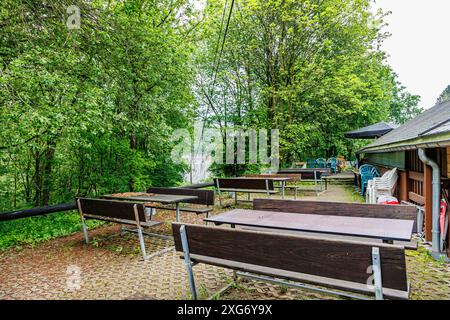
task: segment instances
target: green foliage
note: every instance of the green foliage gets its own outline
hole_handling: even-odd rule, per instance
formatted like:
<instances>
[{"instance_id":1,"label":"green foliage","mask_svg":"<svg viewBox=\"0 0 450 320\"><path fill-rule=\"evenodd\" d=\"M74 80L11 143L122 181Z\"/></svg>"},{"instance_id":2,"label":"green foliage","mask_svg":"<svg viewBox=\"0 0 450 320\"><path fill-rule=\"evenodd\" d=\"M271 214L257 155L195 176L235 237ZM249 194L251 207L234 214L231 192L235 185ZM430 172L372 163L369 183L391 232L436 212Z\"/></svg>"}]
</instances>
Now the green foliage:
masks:
<instances>
[{"instance_id":1,"label":"green foliage","mask_svg":"<svg viewBox=\"0 0 450 320\"><path fill-rule=\"evenodd\" d=\"M399 84L397 85L399 86L394 88L394 98L391 104L390 118L397 124L403 124L423 112L423 109L418 106L418 104L420 101L420 97L416 95L413 95L407 92L404 87Z\"/></svg>"},{"instance_id":2,"label":"green foliage","mask_svg":"<svg viewBox=\"0 0 450 320\"><path fill-rule=\"evenodd\" d=\"M2 126L0 134L0 211L72 201L75 196L95 196L110 192L143 190L152 185L175 185L181 183L183 167L168 161L172 147L170 136L173 130L189 126L195 115L196 104L190 88L195 74L190 61L194 48L187 37L197 19L189 1L171 1L129 0L112 3L108 1L50 1L45 5L39 2L6 0L2 4L0 23L2 30L0 37L0 119ZM77 5L81 12L81 29L68 29L65 23L68 16L66 10L69 5Z\"/></svg>"},{"instance_id":3,"label":"green foliage","mask_svg":"<svg viewBox=\"0 0 450 320\"><path fill-rule=\"evenodd\" d=\"M16 220L8 221L0 223L0 250L11 246L32 245L36 244L42 241L49 240L57 237L69 235L70 234L81 230L80 215L76 212L68 212L64 213L50 214L46 216L33 217ZM89 229L96 227L105 223L94 220L89 220L86 222Z\"/></svg>"},{"instance_id":4,"label":"green foliage","mask_svg":"<svg viewBox=\"0 0 450 320\"><path fill-rule=\"evenodd\" d=\"M443 103L449 101L450 101L450 85L446 87L437 100L437 104Z\"/></svg>"},{"instance_id":5,"label":"green foliage","mask_svg":"<svg viewBox=\"0 0 450 320\"><path fill-rule=\"evenodd\" d=\"M281 165L288 166L294 161L341 155L349 159L364 142L344 139L344 132L384 120L402 123L421 111L417 106L419 98L407 92L397 81L394 72L386 63L385 55L379 48L386 35L383 31L383 13L372 14L369 0L260 0L236 1L228 29L226 23L225 0L208 0L204 9L196 9L192 0L130 0L118 1L96 0L25 1L3 0L0 12L0 191L0 212L72 201L75 196L97 196L105 193L144 190L150 186L169 186L181 184L186 166L169 161L174 142L170 136L175 129L186 128L191 131L195 120L204 118L207 126L224 131L228 127L280 130ZM34 218L1 224L1 246L49 238L75 231L77 223L68 214ZM243 165L214 165L211 169L214 175L226 176L257 172L267 167L259 164ZM66 25L68 5L79 6L81 14L81 29L69 29ZM223 52L221 48L225 29L227 33Z\"/></svg>"},{"instance_id":6,"label":"green foliage","mask_svg":"<svg viewBox=\"0 0 450 320\"><path fill-rule=\"evenodd\" d=\"M417 107L418 97L408 94L396 80L396 76L386 62L385 55L379 48L387 34L382 32L384 12L373 14L370 8L371 1L361 0L308 0L304 1L256 0L241 2L235 7L227 34L225 47L216 74L214 62L217 55L217 43L219 36L224 0L208 1L202 39L196 62L198 73L196 85L196 92L201 105L207 114L208 121L222 128L237 126L280 129L280 148L282 165L289 166L292 162L312 158L342 155L350 160L362 142L345 139L343 133L384 120L402 123L421 111ZM224 165L222 173L246 171L239 165L234 170Z\"/></svg>"}]
</instances>

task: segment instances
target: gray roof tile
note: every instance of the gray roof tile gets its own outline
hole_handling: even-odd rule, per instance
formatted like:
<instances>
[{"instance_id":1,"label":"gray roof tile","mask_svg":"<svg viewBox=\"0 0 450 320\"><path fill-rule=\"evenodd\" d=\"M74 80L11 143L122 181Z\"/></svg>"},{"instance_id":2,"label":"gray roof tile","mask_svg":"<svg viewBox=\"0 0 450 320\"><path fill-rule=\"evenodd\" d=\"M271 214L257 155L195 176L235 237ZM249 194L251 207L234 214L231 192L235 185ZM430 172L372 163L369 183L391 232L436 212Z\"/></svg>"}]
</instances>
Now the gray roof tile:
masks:
<instances>
[{"instance_id":1,"label":"gray roof tile","mask_svg":"<svg viewBox=\"0 0 450 320\"><path fill-rule=\"evenodd\" d=\"M448 101L434 106L396 129L381 137L359 151L362 151L376 147L381 147L384 145L405 141L417 138L424 135L428 135L450 131L450 126L448 121L450 120L450 101Z\"/></svg>"}]
</instances>

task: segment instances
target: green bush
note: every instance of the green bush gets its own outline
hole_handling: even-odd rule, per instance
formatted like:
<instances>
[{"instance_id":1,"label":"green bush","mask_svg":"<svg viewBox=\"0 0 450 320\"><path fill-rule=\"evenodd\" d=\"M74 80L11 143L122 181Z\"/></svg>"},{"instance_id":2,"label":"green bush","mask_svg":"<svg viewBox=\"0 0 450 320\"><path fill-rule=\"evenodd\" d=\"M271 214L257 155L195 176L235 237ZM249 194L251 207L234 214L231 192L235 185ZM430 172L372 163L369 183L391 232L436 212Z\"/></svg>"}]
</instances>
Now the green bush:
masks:
<instances>
[{"instance_id":1,"label":"green bush","mask_svg":"<svg viewBox=\"0 0 450 320\"><path fill-rule=\"evenodd\" d=\"M4 249L12 246L29 245L33 245L39 242L52 239L58 237L68 235L81 230L80 218L78 213L72 211L70 212L65 212L50 214L46 216L39 216L15 220L10 221L0 222L0 249ZM88 220L87 223L88 228L94 228L103 224L103 222L92 220Z\"/></svg>"}]
</instances>

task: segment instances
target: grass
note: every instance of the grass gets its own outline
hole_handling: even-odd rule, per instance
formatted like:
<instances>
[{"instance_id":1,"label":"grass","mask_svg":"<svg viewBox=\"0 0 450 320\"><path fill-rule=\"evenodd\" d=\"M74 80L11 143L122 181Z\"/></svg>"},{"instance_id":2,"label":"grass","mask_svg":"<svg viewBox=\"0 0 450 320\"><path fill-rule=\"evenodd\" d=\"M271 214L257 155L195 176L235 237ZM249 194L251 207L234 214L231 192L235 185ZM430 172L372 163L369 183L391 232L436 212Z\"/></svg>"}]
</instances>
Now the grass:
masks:
<instances>
[{"instance_id":1,"label":"grass","mask_svg":"<svg viewBox=\"0 0 450 320\"><path fill-rule=\"evenodd\" d=\"M365 203L365 199L359 192L355 191L353 186L345 186L345 191L349 194L347 195L351 198L351 202L361 203Z\"/></svg>"},{"instance_id":2,"label":"grass","mask_svg":"<svg viewBox=\"0 0 450 320\"><path fill-rule=\"evenodd\" d=\"M0 222L0 250L15 246L19 247L23 245L34 245L40 242L71 234L81 230L81 226L79 214L73 210L69 212L54 213L46 216L40 216L2 222ZM89 229L91 229L103 224L104 222L93 220L88 220L86 223Z\"/></svg>"}]
</instances>

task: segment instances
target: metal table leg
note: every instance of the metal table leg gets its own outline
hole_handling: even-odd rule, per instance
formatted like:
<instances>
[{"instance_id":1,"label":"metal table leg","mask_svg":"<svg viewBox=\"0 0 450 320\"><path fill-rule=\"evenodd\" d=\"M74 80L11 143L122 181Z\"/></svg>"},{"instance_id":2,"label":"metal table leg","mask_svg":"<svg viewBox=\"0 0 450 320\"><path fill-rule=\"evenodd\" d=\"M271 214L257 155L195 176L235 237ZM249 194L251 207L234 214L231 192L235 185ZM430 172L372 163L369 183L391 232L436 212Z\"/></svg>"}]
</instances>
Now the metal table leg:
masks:
<instances>
[{"instance_id":1,"label":"metal table leg","mask_svg":"<svg viewBox=\"0 0 450 320\"><path fill-rule=\"evenodd\" d=\"M179 222L180 222L180 215L179 202L177 202L176 205L176 221Z\"/></svg>"}]
</instances>

